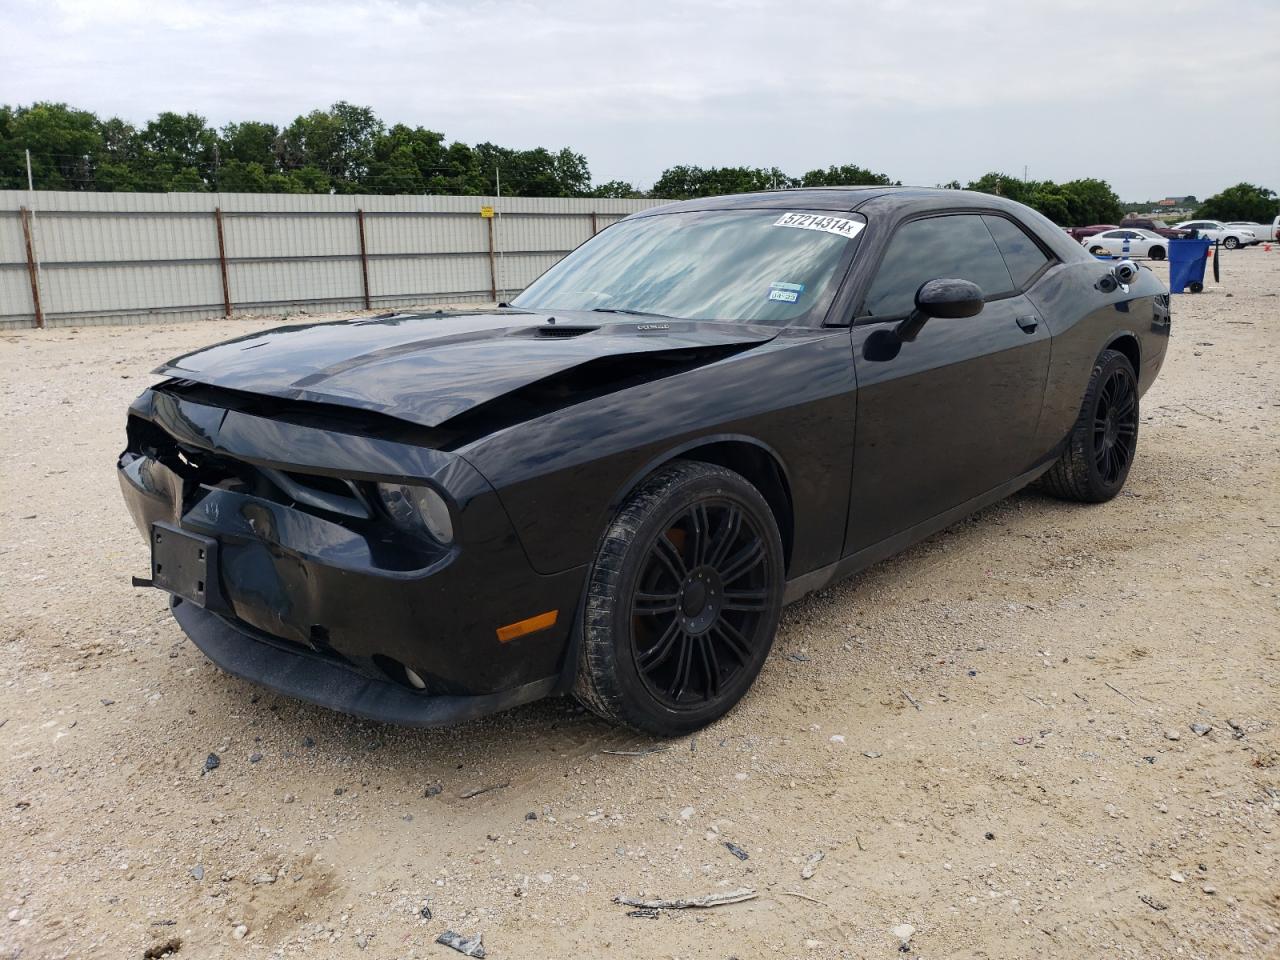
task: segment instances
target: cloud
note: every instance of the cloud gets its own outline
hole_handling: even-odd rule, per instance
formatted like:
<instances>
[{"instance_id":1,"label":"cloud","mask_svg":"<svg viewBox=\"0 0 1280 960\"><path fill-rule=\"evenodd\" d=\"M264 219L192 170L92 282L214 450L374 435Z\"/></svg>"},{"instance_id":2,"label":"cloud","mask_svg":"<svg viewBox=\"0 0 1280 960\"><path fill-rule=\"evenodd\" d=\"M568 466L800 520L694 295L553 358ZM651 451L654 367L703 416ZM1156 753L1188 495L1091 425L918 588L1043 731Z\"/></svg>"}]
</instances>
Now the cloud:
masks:
<instances>
[{"instance_id":1,"label":"cloud","mask_svg":"<svg viewBox=\"0 0 1280 960\"><path fill-rule=\"evenodd\" d=\"M6 29L0 37L6 97L17 102L55 98L141 122L162 109L195 110L215 123L252 118L286 122L300 112L341 99L371 105L386 119L439 128L451 138L522 145L571 146L587 154L596 177L652 182L664 166L679 162L776 164L795 171L836 162L856 162L931 183L1029 164L1041 176L1073 177L1068 165L1083 162L1133 196L1208 191L1242 178L1264 179L1280 146L1274 92L1280 84L1280 6L1269 0L1236 0L1225 9L1187 0L1163 0L1158 9L1094 0L940 2L933 0L859 0L586 2L414 0L221 0L6 0ZM1172 58L1164 38L1172 27L1187 37Z\"/></svg>"}]
</instances>

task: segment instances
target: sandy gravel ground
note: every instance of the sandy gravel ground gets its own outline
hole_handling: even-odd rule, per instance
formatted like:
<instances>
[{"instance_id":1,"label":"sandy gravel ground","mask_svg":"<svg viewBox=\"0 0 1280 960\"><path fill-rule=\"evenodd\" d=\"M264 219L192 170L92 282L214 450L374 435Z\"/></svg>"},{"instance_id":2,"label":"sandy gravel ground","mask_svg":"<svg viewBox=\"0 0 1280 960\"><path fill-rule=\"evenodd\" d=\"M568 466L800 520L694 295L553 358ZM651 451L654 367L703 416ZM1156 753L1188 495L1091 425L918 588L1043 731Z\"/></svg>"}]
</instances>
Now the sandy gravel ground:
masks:
<instances>
[{"instance_id":1,"label":"sandy gravel ground","mask_svg":"<svg viewBox=\"0 0 1280 960\"><path fill-rule=\"evenodd\" d=\"M1280 251L1231 254L1222 286L1176 300L1172 356L1144 403L1139 458L1122 497L1090 509L1025 492L861 575L792 607L756 689L728 718L696 737L659 745L609 728L564 701L546 702L453 730L405 732L288 701L218 672L178 631L159 592L129 588L148 562L113 477L126 406L167 356L269 325L263 320L11 334L0 341L0 957L144 958L180 944L177 957L441 958L461 956L433 942L444 929L482 937L490 958L1086 957L1280 957L1280 371ZM759 896L729 907L634 917L612 897L698 895L743 887ZM801 877L807 858L822 852L811 879Z\"/></svg>"}]
</instances>

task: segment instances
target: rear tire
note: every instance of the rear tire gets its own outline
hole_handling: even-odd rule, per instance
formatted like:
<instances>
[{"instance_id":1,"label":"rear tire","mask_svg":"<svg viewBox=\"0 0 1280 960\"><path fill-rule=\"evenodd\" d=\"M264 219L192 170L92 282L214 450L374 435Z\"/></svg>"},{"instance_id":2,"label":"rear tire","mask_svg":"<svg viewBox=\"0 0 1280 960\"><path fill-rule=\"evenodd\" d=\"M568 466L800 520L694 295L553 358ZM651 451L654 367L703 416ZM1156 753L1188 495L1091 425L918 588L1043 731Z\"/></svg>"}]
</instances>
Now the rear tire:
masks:
<instances>
[{"instance_id":1,"label":"rear tire","mask_svg":"<svg viewBox=\"0 0 1280 960\"><path fill-rule=\"evenodd\" d=\"M574 695L598 716L651 735L676 736L702 728L730 710L750 688L769 653L781 613L784 573L781 537L771 510L758 490L740 475L722 467L693 461L674 461L645 480L623 506L602 539L589 580Z\"/></svg>"},{"instance_id":2,"label":"rear tire","mask_svg":"<svg viewBox=\"0 0 1280 960\"><path fill-rule=\"evenodd\" d=\"M1096 360L1077 420L1068 437L1067 448L1041 480L1042 489L1059 498L1089 503L1105 502L1116 496L1123 487L1137 450L1139 405L1136 374L1128 358L1118 351L1107 349Z\"/></svg>"},{"instance_id":3,"label":"rear tire","mask_svg":"<svg viewBox=\"0 0 1280 960\"><path fill-rule=\"evenodd\" d=\"M1164 260L1166 256L1166 250L1162 247L1157 246L1151 248L1149 251L1150 258L1157 261Z\"/></svg>"},{"instance_id":4,"label":"rear tire","mask_svg":"<svg viewBox=\"0 0 1280 960\"><path fill-rule=\"evenodd\" d=\"M1101 255L1106 253L1105 248L1095 245L1090 248L1089 251L1090 254L1096 256Z\"/></svg>"}]
</instances>

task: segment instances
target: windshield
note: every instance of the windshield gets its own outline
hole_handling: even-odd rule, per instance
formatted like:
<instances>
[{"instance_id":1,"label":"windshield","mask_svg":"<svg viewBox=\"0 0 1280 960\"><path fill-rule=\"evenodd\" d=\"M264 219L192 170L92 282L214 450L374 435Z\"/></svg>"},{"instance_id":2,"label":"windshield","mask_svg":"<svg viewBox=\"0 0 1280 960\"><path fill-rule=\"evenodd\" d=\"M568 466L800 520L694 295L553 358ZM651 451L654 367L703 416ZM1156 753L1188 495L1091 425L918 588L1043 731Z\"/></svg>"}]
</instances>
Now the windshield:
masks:
<instances>
[{"instance_id":1,"label":"windshield","mask_svg":"<svg viewBox=\"0 0 1280 960\"><path fill-rule=\"evenodd\" d=\"M751 210L722 210L661 214L619 222L569 254L512 301L512 306L525 309L598 311L659 316L673 319L728 320L775 324L791 322L818 308L825 309L834 293L836 271L844 256L851 253L866 222L859 218L824 213Z\"/></svg>"}]
</instances>

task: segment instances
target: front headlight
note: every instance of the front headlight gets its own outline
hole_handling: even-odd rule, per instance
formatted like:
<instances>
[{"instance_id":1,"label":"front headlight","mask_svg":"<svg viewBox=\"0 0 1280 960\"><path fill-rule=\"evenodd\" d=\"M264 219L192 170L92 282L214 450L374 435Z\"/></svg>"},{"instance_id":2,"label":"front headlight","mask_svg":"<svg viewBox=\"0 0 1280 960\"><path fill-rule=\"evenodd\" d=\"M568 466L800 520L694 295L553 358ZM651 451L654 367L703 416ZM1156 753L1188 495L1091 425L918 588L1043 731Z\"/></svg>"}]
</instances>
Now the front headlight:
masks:
<instances>
[{"instance_id":1,"label":"front headlight","mask_svg":"<svg viewBox=\"0 0 1280 960\"><path fill-rule=\"evenodd\" d=\"M430 487L405 484L394 484L378 483L377 488L379 496L388 514L395 523L404 529L416 532L426 532L441 545L450 545L453 539L453 526L449 508L443 497Z\"/></svg>"}]
</instances>

